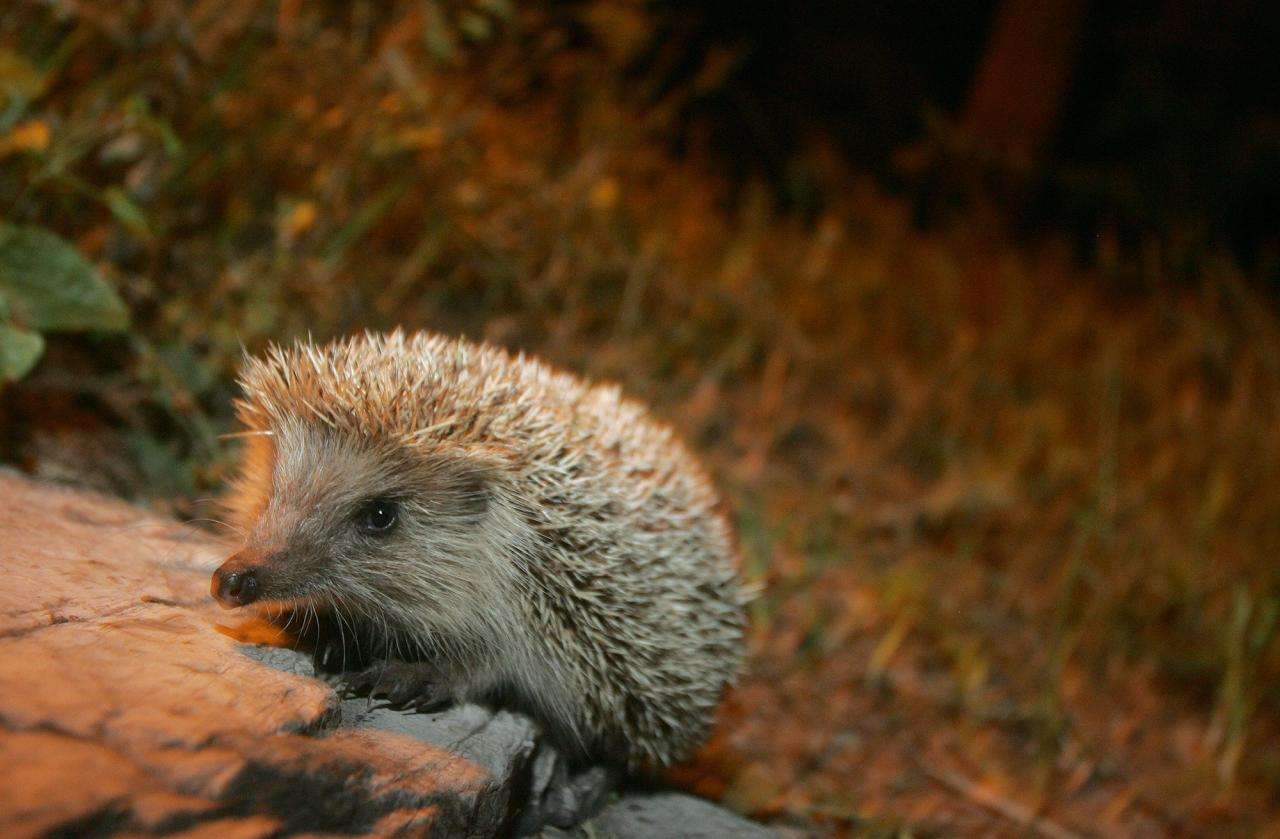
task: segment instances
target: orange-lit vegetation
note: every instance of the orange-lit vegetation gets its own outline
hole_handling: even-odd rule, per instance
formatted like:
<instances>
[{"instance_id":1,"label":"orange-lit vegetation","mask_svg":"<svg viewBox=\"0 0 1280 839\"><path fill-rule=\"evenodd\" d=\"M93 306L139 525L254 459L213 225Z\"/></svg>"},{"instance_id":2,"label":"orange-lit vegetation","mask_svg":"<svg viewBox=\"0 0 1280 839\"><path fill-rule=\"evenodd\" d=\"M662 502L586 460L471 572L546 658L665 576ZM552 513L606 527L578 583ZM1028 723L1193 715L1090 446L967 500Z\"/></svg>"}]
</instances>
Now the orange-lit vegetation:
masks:
<instances>
[{"instance_id":1,"label":"orange-lit vegetation","mask_svg":"<svg viewBox=\"0 0 1280 839\"><path fill-rule=\"evenodd\" d=\"M651 90L633 59L658 44L644 8L623 2L519 10L507 4L220 2L179 5L99 1L56 13L43 3L16 3L0 14L5 67L22 66L30 95L7 116L0 144L0 200L6 220L56 229L98 263L133 311L127 338L54 339L42 365L3 397L4 454L38 474L75 476L188 511L225 476L233 374L242 350L276 339L400 325L460 332L532 351L593 376L617 379L675 423L713 465L737 509L748 577L764 585L753 611L752 662L712 744L679 780L738 809L791 823L872 832L941 827L1024 834L1026 819L1042 815L1041 830L1176 831L1279 829L1280 670L1280 332L1275 315L1229 265L1204 255L1190 284L1162 283L1160 253L1141 265L1147 292L1117 299L1107 265L1079 267L1054 240L1016 246L997 213L976 205L966 220L929 233L912 229L909 209L815 147L797 163L820 192L822 209L804 221L777 211L763 187L731 193L699 152L671 153L672 120L728 67L718 55L683 89Z\"/></svg>"}]
</instances>

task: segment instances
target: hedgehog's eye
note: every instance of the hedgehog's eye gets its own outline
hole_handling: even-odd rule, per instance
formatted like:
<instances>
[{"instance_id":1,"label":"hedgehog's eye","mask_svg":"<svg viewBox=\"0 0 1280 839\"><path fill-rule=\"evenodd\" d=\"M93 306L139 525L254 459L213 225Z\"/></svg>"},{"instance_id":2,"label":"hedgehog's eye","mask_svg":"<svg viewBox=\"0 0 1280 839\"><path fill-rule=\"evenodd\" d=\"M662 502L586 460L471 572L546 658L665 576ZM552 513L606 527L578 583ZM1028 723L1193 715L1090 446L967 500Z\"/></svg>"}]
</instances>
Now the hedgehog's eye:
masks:
<instances>
[{"instance_id":1,"label":"hedgehog's eye","mask_svg":"<svg viewBox=\"0 0 1280 839\"><path fill-rule=\"evenodd\" d=\"M399 514L398 505L390 499L378 498L368 502L362 507L357 519L357 525L361 532L370 535L382 535L392 530L398 522Z\"/></svg>"}]
</instances>

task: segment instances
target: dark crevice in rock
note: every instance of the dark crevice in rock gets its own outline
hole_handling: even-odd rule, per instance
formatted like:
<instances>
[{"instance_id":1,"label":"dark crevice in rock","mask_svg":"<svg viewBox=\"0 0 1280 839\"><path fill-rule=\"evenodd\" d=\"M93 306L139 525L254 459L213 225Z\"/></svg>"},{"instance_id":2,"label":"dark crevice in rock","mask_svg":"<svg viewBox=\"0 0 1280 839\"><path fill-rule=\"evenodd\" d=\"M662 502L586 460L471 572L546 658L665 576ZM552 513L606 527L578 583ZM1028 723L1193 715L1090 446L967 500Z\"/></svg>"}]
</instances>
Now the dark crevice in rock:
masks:
<instances>
[{"instance_id":1,"label":"dark crevice in rock","mask_svg":"<svg viewBox=\"0 0 1280 839\"><path fill-rule=\"evenodd\" d=\"M523 757L513 769L511 776L506 780L503 801L505 811L502 820L502 832L508 834L514 831L520 822L520 818L530 799L530 794L533 784L533 776L534 756L538 750L535 744Z\"/></svg>"},{"instance_id":2,"label":"dark crevice in rock","mask_svg":"<svg viewBox=\"0 0 1280 839\"><path fill-rule=\"evenodd\" d=\"M297 772L274 766L250 763L228 787L224 796L225 806L218 816L269 815L280 819L286 832L327 832L343 834L361 834L369 832L380 818L396 810L439 807L437 821L465 825L466 818L451 796L412 796L402 793L380 796L372 795L368 787L370 775L366 767L354 764L331 764L322 772Z\"/></svg>"},{"instance_id":3,"label":"dark crevice in rock","mask_svg":"<svg viewBox=\"0 0 1280 839\"><path fill-rule=\"evenodd\" d=\"M113 836L128 825L129 815L127 808L121 803L117 802L85 815L75 820L64 823L55 827L43 834L44 839L93 839Z\"/></svg>"},{"instance_id":4,"label":"dark crevice in rock","mask_svg":"<svg viewBox=\"0 0 1280 839\"><path fill-rule=\"evenodd\" d=\"M195 609L199 604L195 601L182 601L166 599L151 595L143 595L136 601L128 602L114 608L92 614L80 615L54 614L52 610L70 605L66 599L28 609L9 611L0 613L4 618L19 619L43 613L47 618L42 622L0 631L0 640L17 639L26 637L36 632L70 624L93 624L117 617L150 604L154 604L186 609Z\"/></svg>"},{"instance_id":5,"label":"dark crevice in rock","mask_svg":"<svg viewBox=\"0 0 1280 839\"><path fill-rule=\"evenodd\" d=\"M51 611L68 605L71 602L69 598L63 597L53 601L43 602L37 606L25 608L9 610L0 610L0 617L11 618L21 618L30 615L42 613L47 613Z\"/></svg>"},{"instance_id":6,"label":"dark crevice in rock","mask_svg":"<svg viewBox=\"0 0 1280 839\"><path fill-rule=\"evenodd\" d=\"M76 741L101 746L112 750L118 753L117 749L106 739L101 731L101 721L95 725L93 732L86 734L67 729L48 721L44 721L28 725L19 724L0 713L0 731L15 732L36 732L54 735Z\"/></svg>"},{"instance_id":7,"label":"dark crevice in rock","mask_svg":"<svg viewBox=\"0 0 1280 839\"><path fill-rule=\"evenodd\" d=\"M335 692L330 694L325 709L311 721L303 721L285 726L280 729L282 733L291 733L311 737L321 737L341 726L342 722L342 715L340 698Z\"/></svg>"},{"instance_id":8,"label":"dark crevice in rock","mask_svg":"<svg viewBox=\"0 0 1280 839\"><path fill-rule=\"evenodd\" d=\"M88 623L115 616L134 608L136 604L131 603L116 609L88 616L68 615L57 614L48 616L47 620L41 623L0 631L0 640L16 639L25 637L39 631L71 623ZM33 614L41 610L32 610L26 614Z\"/></svg>"}]
</instances>

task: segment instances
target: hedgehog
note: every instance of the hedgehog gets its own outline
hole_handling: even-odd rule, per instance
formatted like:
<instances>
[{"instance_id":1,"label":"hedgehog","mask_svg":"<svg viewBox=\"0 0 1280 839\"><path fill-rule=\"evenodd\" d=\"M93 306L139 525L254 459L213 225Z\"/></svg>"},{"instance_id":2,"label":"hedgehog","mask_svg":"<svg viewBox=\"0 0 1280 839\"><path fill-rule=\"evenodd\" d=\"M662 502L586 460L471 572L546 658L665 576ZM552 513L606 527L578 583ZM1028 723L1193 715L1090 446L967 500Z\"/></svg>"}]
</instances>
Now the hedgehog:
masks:
<instances>
[{"instance_id":1,"label":"hedgehog","mask_svg":"<svg viewBox=\"0 0 1280 839\"><path fill-rule=\"evenodd\" d=\"M355 692L419 711L467 700L518 709L538 720L561 748L581 761L599 761L633 772L658 769L687 758L707 737L716 708L742 664L746 590L726 509L703 468L670 427L611 384L595 384L522 354L437 334L396 332L274 348L243 366L236 409L245 443L240 473L228 493L229 514L244 543L212 576L212 596L226 608L251 607L272 618L305 616L333 627L315 647L316 665Z\"/></svg>"}]
</instances>

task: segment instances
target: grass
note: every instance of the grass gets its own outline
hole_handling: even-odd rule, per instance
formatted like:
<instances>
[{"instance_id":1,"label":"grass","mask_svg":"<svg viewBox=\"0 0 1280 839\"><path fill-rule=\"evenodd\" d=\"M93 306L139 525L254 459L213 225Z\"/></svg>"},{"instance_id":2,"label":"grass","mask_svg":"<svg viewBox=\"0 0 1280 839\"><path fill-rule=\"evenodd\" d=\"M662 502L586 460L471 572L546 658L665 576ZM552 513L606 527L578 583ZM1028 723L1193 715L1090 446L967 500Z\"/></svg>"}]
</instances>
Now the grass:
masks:
<instances>
[{"instance_id":1,"label":"grass","mask_svg":"<svg viewBox=\"0 0 1280 839\"><path fill-rule=\"evenodd\" d=\"M912 227L910 202L886 194L817 147L800 162L823 193L812 219L781 213L763 187L734 193L697 149L680 160L669 154L672 115L696 90L655 93L634 82L634 57L606 37L614 6L509 9L505 4L298 4L231 0L216 11L89 2L66 14L23 2L0 11L0 47L39 72L41 93L8 101L0 131L48 138L0 158L0 203L8 220L56 228L96 261L131 305L136 330L126 339L59 339L33 376L4 394L4 456L35 473L83 480L195 516L226 476L235 450L223 441L241 347L397 325L453 331L532 351L592 376L617 379L677 425L713 467L738 510L747 575L764 589L753 609L752 664L713 743L680 781L753 813L848 832L1024 830L931 778L966 775L988 793L1063 825L1119 832L1276 829L1280 768L1266 746L1280 733L1280 565L1280 324L1232 265L1203 254L1192 282L1168 283L1159 251L1144 262L1079 266L1063 242L1015 243L1001 214L976 204L966 218L928 232ZM1119 271L1141 274L1142 294L1113 293Z\"/></svg>"}]
</instances>

